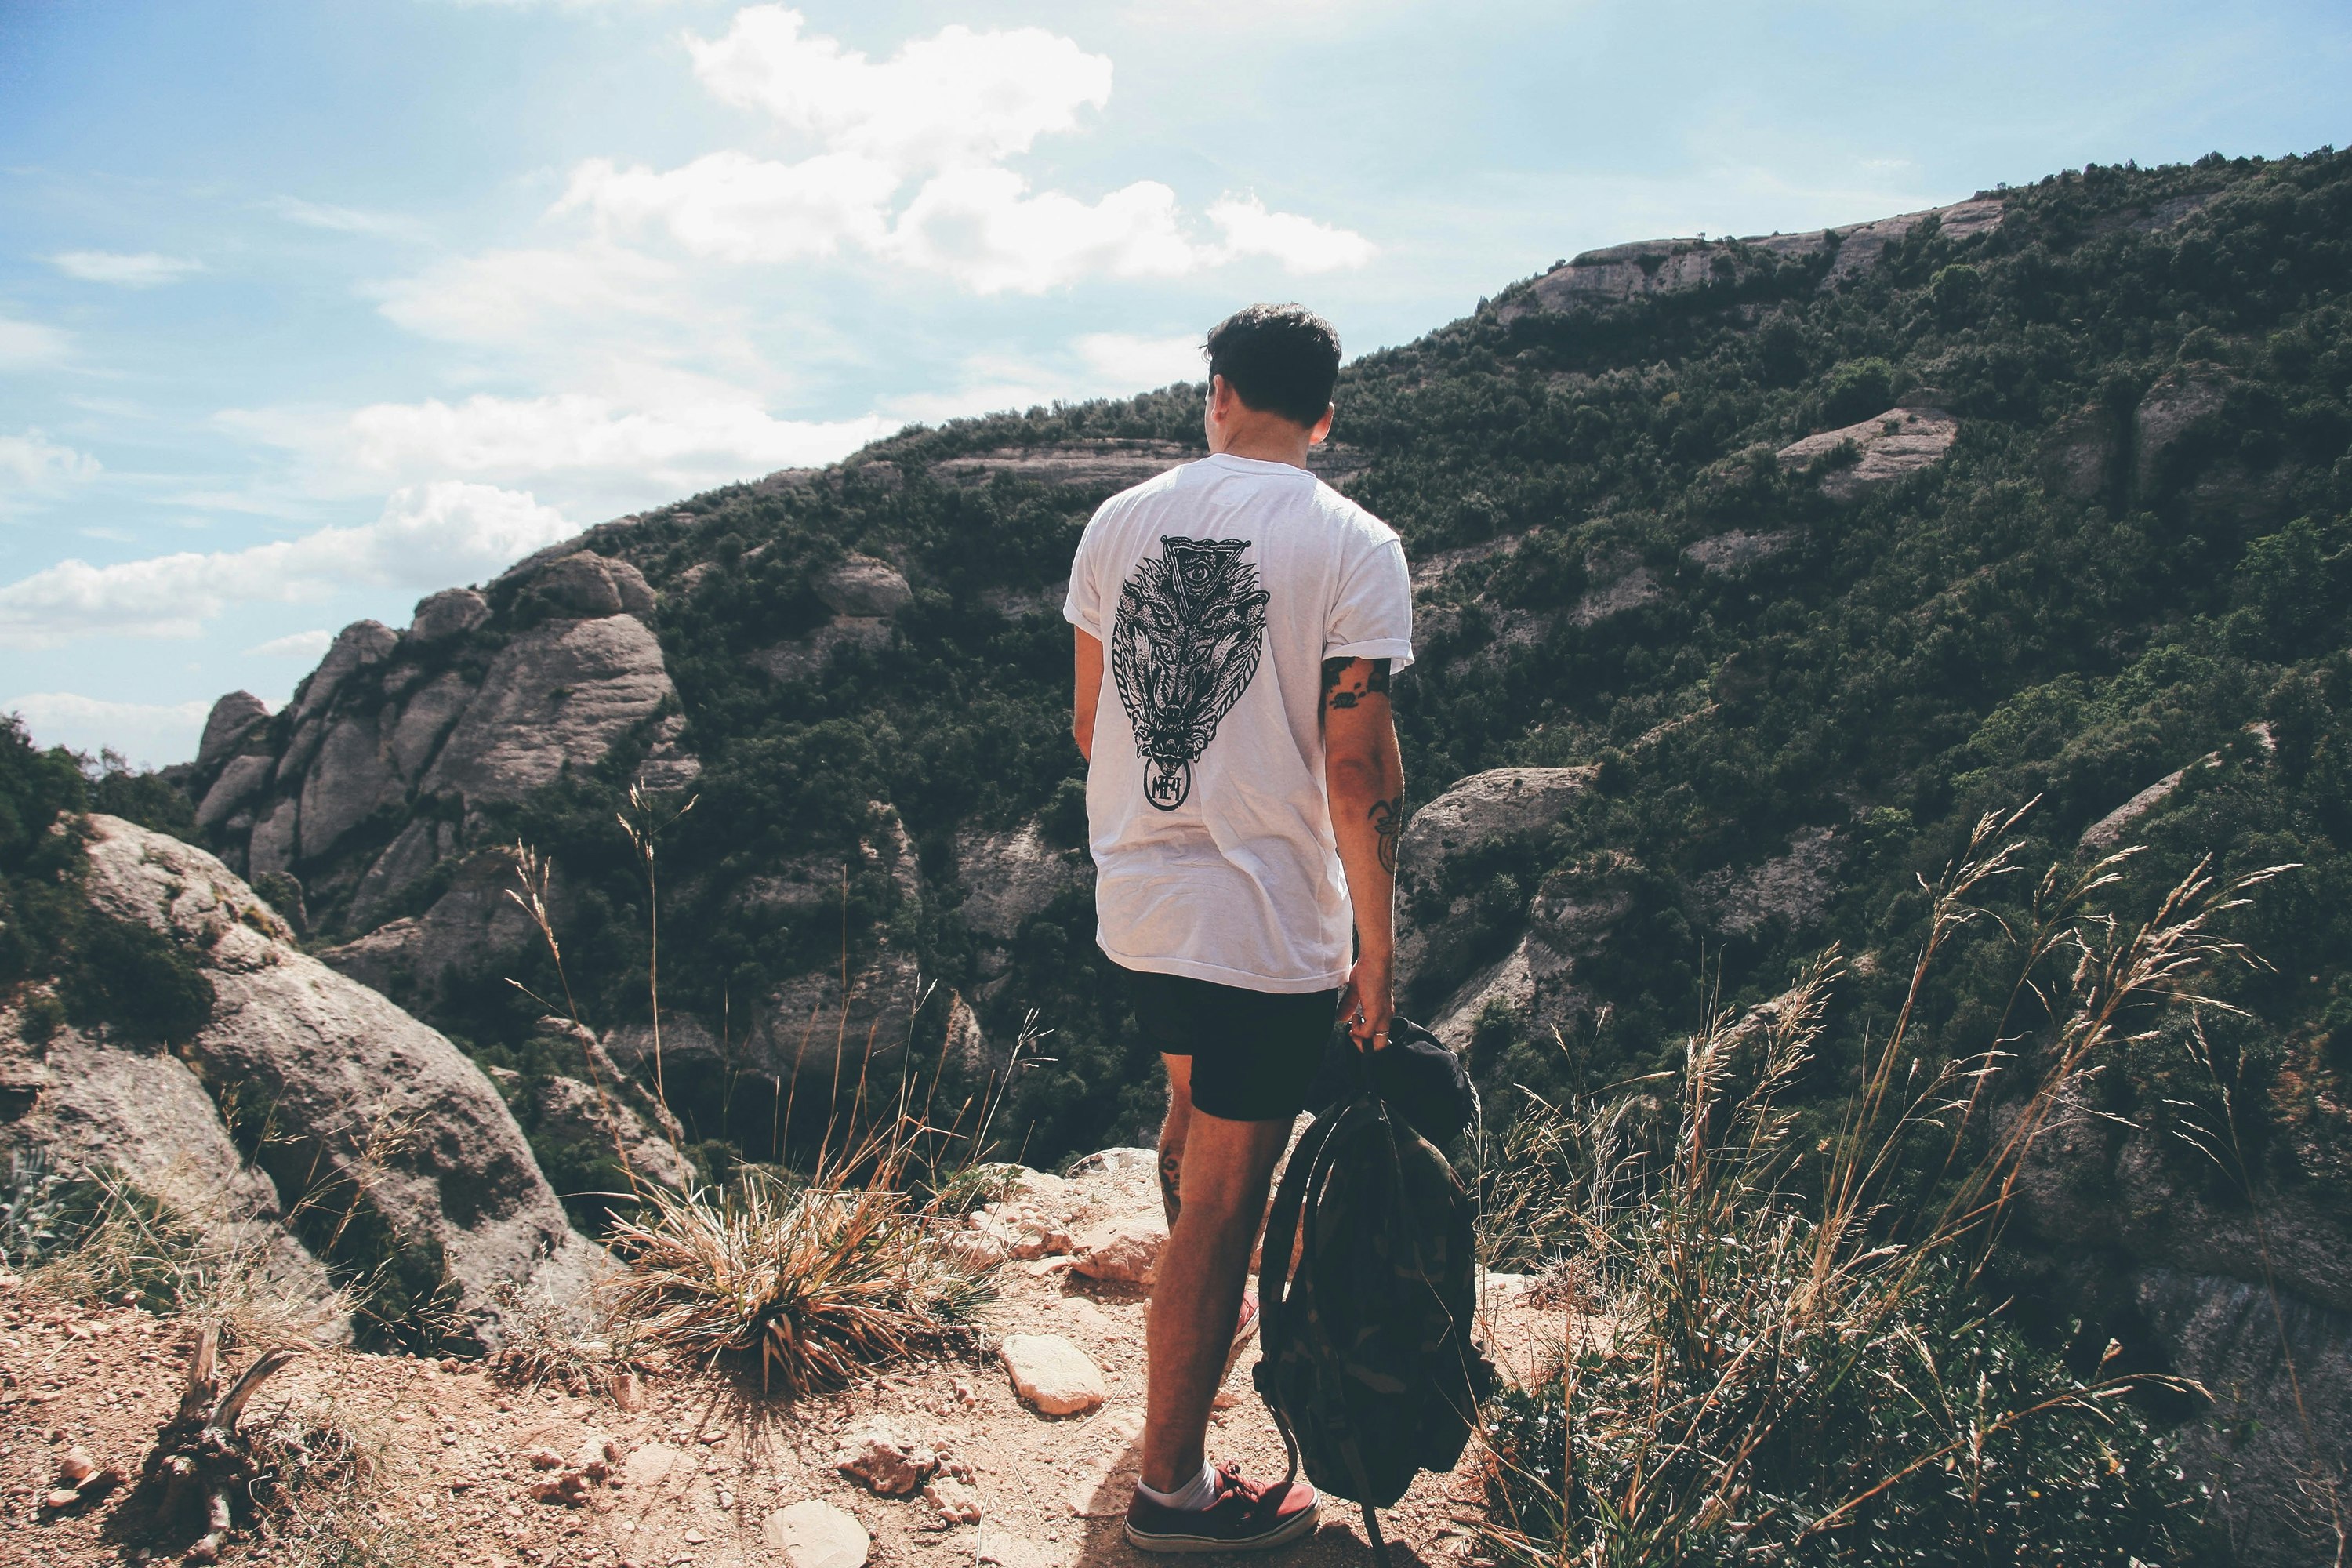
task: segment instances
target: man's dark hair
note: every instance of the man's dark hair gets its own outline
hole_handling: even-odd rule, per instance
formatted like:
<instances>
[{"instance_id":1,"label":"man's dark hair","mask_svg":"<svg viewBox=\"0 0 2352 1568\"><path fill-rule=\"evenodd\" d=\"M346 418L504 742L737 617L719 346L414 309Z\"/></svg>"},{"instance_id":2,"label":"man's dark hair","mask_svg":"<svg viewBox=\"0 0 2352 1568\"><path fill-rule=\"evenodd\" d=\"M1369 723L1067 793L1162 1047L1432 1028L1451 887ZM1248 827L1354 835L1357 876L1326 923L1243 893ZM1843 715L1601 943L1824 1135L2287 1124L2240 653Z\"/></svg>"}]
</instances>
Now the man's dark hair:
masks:
<instances>
[{"instance_id":1,"label":"man's dark hair","mask_svg":"<svg viewBox=\"0 0 2352 1568\"><path fill-rule=\"evenodd\" d=\"M1311 428L1330 406L1340 361L1340 342L1335 329L1323 318L1299 304L1254 304L1231 315L1210 331L1206 340L1211 376L1223 375L1244 405L1258 412L1274 414Z\"/></svg>"}]
</instances>

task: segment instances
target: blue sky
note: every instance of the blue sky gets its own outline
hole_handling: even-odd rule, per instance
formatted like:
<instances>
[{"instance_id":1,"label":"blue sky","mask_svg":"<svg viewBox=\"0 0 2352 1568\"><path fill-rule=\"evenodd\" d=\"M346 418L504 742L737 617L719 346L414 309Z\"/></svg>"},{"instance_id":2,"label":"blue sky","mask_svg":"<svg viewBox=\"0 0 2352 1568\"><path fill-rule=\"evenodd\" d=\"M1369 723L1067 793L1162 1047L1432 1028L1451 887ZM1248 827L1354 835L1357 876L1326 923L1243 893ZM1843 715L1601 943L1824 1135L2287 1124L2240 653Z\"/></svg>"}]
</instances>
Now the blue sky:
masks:
<instances>
[{"instance_id":1,"label":"blue sky","mask_svg":"<svg viewBox=\"0 0 2352 1568\"><path fill-rule=\"evenodd\" d=\"M1769 232L1885 216L2084 163L2306 151L2347 138L2352 8L2330 5L1469 4L1462 0L1132 0L752 5L706 0L0 1L0 697L42 740L163 763L188 755L209 700L239 686L281 702L338 626L365 616L404 625L414 600L595 521L781 467L828 460L905 422L1141 389L1195 374L1191 347L1209 321L1251 298L1305 298L1335 319L1353 353L1407 340L1564 255L1656 234Z\"/></svg>"}]
</instances>

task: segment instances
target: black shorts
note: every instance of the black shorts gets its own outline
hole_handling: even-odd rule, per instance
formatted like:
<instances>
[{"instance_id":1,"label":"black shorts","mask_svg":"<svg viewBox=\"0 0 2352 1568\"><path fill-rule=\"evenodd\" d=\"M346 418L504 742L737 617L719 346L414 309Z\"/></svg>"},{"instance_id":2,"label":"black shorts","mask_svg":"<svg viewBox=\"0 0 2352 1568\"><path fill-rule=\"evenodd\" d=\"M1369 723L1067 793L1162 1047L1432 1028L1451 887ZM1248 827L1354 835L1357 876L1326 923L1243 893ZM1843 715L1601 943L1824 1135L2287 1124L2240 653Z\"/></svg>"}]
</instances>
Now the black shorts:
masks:
<instances>
[{"instance_id":1,"label":"black shorts","mask_svg":"<svg viewBox=\"0 0 2352 1568\"><path fill-rule=\"evenodd\" d=\"M1192 1057L1192 1101L1195 1108L1212 1116L1241 1121L1289 1121L1301 1111L1334 1029L1340 990L1290 994L1260 992L1181 976L1127 970L1128 993L1145 1040L1164 1055Z\"/></svg>"}]
</instances>

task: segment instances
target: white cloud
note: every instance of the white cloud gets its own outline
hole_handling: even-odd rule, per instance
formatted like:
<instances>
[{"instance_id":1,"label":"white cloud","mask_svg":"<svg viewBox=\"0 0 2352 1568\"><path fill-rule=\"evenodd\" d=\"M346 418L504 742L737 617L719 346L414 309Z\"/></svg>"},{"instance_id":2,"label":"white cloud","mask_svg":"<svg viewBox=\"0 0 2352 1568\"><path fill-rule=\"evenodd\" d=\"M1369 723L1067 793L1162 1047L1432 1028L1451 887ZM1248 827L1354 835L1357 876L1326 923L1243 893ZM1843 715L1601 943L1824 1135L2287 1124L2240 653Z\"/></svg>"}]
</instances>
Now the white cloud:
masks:
<instances>
[{"instance_id":1,"label":"white cloud","mask_svg":"<svg viewBox=\"0 0 2352 1568\"><path fill-rule=\"evenodd\" d=\"M81 280L133 288L146 288L170 283L204 268L202 261L156 253L118 253L100 251L72 251L49 257L51 263L68 276Z\"/></svg>"},{"instance_id":2,"label":"white cloud","mask_svg":"<svg viewBox=\"0 0 2352 1568\"><path fill-rule=\"evenodd\" d=\"M1206 378L1202 339L1198 334L1155 337L1119 333L1100 332L1082 335L1075 342L1074 348L1093 376L1116 391L1133 392Z\"/></svg>"},{"instance_id":3,"label":"white cloud","mask_svg":"<svg viewBox=\"0 0 2352 1568\"><path fill-rule=\"evenodd\" d=\"M70 336L62 331L42 324L0 317L0 370L27 368L54 363L65 358L70 347Z\"/></svg>"},{"instance_id":4,"label":"white cloud","mask_svg":"<svg viewBox=\"0 0 2352 1568\"><path fill-rule=\"evenodd\" d=\"M50 440L36 428L18 436L0 435L0 494L13 488L41 489L94 479L101 470L97 458Z\"/></svg>"},{"instance_id":5,"label":"white cloud","mask_svg":"<svg viewBox=\"0 0 2352 1568\"><path fill-rule=\"evenodd\" d=\"M1273 258L1292 273L1313 273L1364 266L1373 256L1376 248L1363 236L1294 214L1268 212L1255 196L1239 197L1229 195L1210 205L1207 216L1223 231L1223 258L1262 257Z\"/></svg>"},{"instance_id":6,"label":"white cloud","mask_svg":"<svg viewBox=\"0 0 2352 1568\"><path fill-rule=\"evenodd\" d=\"M229 411L215 417L228 429L301 454L330 484L409 482L453 475L503 481L613 482L637 493L652 488L673 494L763 475L777 468L829 462L887 433L890 426L877 416L823 422L776 419L740 391L689 383L636 407L583 393L515 399L480 394L458 402L383 403L331 418L285 410Z\"/></svg>"},{"instance_id":7,"label":"white cloud","mask_svg":"<svg viewBox=\"0 0 2352 1568\"><path fill-rule=\"evenodd\" d=\"M332 641L332 634L324 629L312 629L288 634L242 650L246 656L296 658L306 661L315 661L326 652Z\"/></svg>"},{"instance_id":8,"label":"white cloud","mask_svg":"<svg viewBox=\"0 0 2352 1568\"><path fill-rule=\"evenodd\" d=\"M890 60L877 63L830 38L803 36L803 16L782 5L763 5L740 10L723 38L687 37L698 76L722 102L766 110L782 123L816 137L831 149L878 160L904 169L993 161L1027 149L1040 135L1074 129L1081 109L1103 107L1111 93L1112 62L1064 37L1036 27L978 33L958 24L905 44Z\"/></svg>"},{"instance_id":9,"label":"white cloud","mask_svg":"<svg viewBox=\"0 0 2352 1568\"><path fill-rule=\"evenodd\" d=\"M482 346L528 346L575 331L583 321L675 315L668 290L677 270L670 264L619 247L593 243L576 249L542 248L498 250L441 261L415 277L378 286L381 311L397 324L424 336Z\"/></svg>"},{"instance_id":10,"label":"white cloud","mask_svg":"<svg viewBox=\"0 0 2352 1568\"><path fill-rule=\"evenodd\" d=\"M93 756L110 748L139 766L152 766L194 756L211 703L200 700L178 704L144 704L105 700L66 692L28 693L0 703L0 710L20 714L29 733L42 746L60 745Z\"/></svg>"},{"instance_id":11,"label":"white cloud","mask_svg":"<svg viewBox=\"0 0 2352 1568\"><path fill-rule=\"evenodd\" d=\"M1158 182L1139 181L1090 204L1055 191L1031 195L1022 176L1002 167L950 170L928 182L900 216L889 245L892 255L907 263L950 274L977 292L1037 292L1097 272L1118 277L1171 277L1192 270L1203 258L1181 229L1174 191Z\"/></svg>"},{"instance_id":12,"label":"white cloud","mask_svg":"<svg viewBox=\"0 0 2352 1568\"><path fill-rule=\"evenodd\" d=\"M397 490L373 523L320 530L305 536L232 552L184 552L102 566L70 559L0 588L0 646L42 648L85 636L189 637L236 602L301 602L321 598L348 584L372 584L428 588L489 574L530 552L570 536L577 529L560 513L527 494L453 479Z\"/></svg>"},{"instance_id":13,"label":"white cloud","mask_svg":"<svg viewBox=\"0 0 2352 1568\"><path fill-rule=\"evenodd\" d=\"M606 223L630 227L657 221L690 253L732 262L772 262L834 254L845 239L877 247L885 237L887 205L900 180L889 167L868 157L823 153L796 163L776 163L730 150L709 154L680 168L658 174L641 166L625 170L605 159L588 160L576 169L558 211L583 205Z\"/></svg>"},{"instance_id":14,"label":"white cloud","mask_svg":"<svg viewBox=\"0 0 2352 1568\"><path fill-rule=\"evenodd\" d=\"M828 422L777 420L749 401L705 401L631 411L594 396L565 395L525 400L478 395L454 406L433 399L418 405L373 405L352 415L351 426L361 464L383 472L404 472L422 467L473 474L513 476L595 469L622 471L696 469L731 464L736 477L749 477L779 468L829 461L885 433L874 417Z\"/></svg>"},{"instance_id":15,"label":"white cloud","mask_svg":"<svg viewBox=\"0 0 2352 1568\"><path fill-rule=\"evenodd\" d=\"M414 218L334 205L314 203L282 195L263 204L279 216L301 226L333 232L415 241L428 237L425 226Z\"/></svg>"}]
</instances>

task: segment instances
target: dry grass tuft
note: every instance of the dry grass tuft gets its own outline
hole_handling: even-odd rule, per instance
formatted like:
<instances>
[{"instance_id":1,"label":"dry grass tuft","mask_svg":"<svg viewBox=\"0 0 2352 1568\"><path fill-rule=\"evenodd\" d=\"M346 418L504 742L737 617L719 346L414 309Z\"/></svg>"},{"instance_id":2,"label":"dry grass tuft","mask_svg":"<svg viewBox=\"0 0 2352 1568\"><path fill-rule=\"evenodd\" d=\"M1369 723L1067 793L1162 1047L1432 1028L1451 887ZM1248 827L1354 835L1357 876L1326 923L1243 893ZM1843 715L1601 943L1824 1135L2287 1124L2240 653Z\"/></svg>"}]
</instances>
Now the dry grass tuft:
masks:
<instances>
[{"instance_id":1,"label":"dry grass tuft","mask_svg":"<svg viewBox=\"0 0 2352 1568\"><path fill-rule=\"evenodd\" d=\"M508 1283L498 1287L491 1298L497 1326L497 1343L490 1359L494 1374L506 1381L531 1385L558 1385L576 1394L608 1387L615 1374L639 1367L646 1354L633 1322L625 1318L605 1322L599 1332L592 1331L593 1307L587 1302L560 1300L547 1293Z\"/></svg>"},{"instance_id":2,"label":"dry grass tuft","mask_svg":"<svg viewBox=\"0 0 2352 1568\"><path fill-rule=\"evenodd\" d=\"M807 1179L746 1166L728 1186L677 1194L653 1191L637 1217L618 1220L608 1240L625 1263L622 1273L601 1285L607 1327L646 1351L699 1369L757 1361L763 1385L792 1394L842 1385L860 1368L908 1356L969 1349L977 1341L970 1319L990 1294L990 1274L951 1256L938 1244L940 1215L899 1188L908 1140L893 1132L825 1163Z\"/></svg>"},{"instance_id":3,"label":"dry grass tuft","mask_svg":"<svg viewBox=\"0 0 2352 1568\"><path fill-rule=\"evenodd\" d=\"M314 1294L282 1271L287 1245L265 1224L198 1216L103 1166L58 1172L29 1150L12 1155L5 1209L11 1237L4 1260L27 1268L30 1283L60 1300L112 1303L131 1300L152 1310L217 1328L226 1345L262 1345L310 1341L347 1319L352 1306L347 1290Z\"/></svg>"},{"instance_id":4,"label":"dry grass tuft","mask_svg":"<svg viewBox=\"0 0 2352 1568\"><path fill-rule=\"evenodd\" d=\"M331 1399L297 1398L267 1414L248 1433L254 1456L276 1477L264 1500L257 1529L271 1562L286 1568L406 1568L427 1561L420 1544L377 1506L392 1484L394 1436L380 1419L362 1419Z\"/></svg>"}]
</instances>

